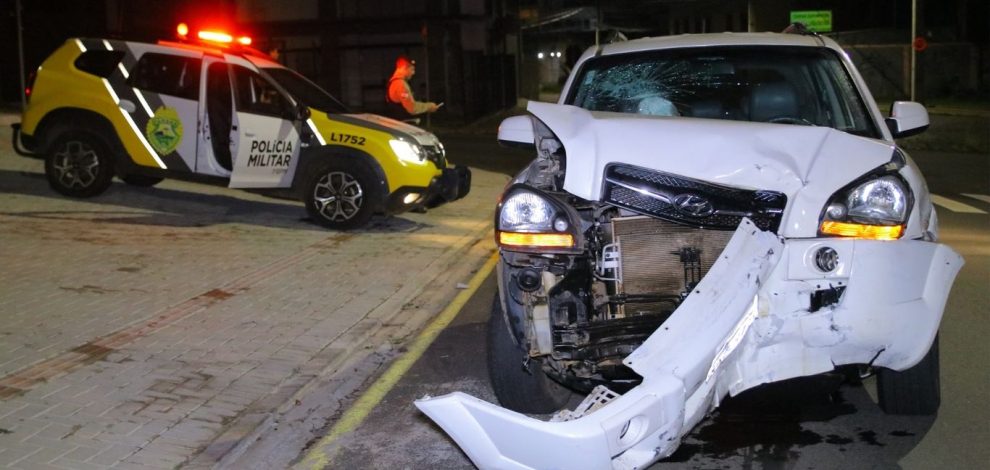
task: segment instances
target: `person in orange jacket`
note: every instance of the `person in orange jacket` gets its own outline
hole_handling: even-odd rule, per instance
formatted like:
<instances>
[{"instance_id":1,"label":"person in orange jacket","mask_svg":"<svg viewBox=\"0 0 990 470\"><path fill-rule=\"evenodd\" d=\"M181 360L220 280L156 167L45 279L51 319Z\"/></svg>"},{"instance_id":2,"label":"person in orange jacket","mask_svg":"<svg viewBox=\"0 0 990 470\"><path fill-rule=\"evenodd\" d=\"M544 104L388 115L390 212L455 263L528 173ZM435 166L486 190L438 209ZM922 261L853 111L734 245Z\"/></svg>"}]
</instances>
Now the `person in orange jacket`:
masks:
<instances>
[{"instance_id":1,"label":"person in orange jacket","mask_svg":"<svg viewBox=\"0 0 990 470\"><path fill-rule=\"evenodd\" d=\"M396 68L388 83L386 101L391 108L393 117L400 118L406 118L425 113L432 113L438 110L442 104L416 101L408 81L415 73L415 61L401 55L396 61Z\"/></svg>"}]
</instances>

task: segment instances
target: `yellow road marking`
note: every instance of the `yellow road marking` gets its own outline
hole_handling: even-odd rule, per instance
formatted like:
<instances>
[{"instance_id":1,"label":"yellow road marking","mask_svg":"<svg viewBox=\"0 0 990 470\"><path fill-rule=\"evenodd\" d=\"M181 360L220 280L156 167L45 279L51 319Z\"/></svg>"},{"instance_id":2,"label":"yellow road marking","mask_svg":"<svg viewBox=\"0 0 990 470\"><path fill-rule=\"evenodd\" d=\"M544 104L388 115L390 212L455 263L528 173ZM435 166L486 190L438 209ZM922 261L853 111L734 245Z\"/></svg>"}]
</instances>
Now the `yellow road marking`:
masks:
<instances>
[{"instance_id":1,"label":"yellow road marking","mask_svg":"<svg viewBox=\"0 0 990 470\"><path fill-rule=\"evenodd\" d=\"M356 429L424 353L442 331L450 324L492 271L498 259L497 254L493 254L468 283L468 287L460 292L452 301L414 340L405 354L396 359L386 372L351 406L331 429L328 434L319 440L296 468L323 469L329 464L329 457L324 450L341 436Z\"/></svg>"}]
</instances>

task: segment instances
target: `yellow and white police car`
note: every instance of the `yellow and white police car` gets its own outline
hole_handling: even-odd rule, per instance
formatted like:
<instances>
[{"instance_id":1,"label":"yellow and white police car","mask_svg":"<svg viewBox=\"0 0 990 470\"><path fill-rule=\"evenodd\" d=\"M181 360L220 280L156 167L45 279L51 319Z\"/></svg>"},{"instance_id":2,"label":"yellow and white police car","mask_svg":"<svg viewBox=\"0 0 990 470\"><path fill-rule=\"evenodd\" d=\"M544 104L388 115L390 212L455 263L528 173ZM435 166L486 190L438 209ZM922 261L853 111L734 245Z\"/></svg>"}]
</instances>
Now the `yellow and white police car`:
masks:
<instances>
[{"instance_id":1,"label":"yellow and white police car","mask_svg":"<svg viewBox=\"0 0 990 470\"><path fill-rule=\"evenodd\" d=\"M196 31L197 41L182 40L191 33L180 25L180 40L152 44L108 39L71 39L48 57L37 71L21 121L14 125L15 148L23 155L44 158L47 178L53 190L72 197L91 197L106 191L114 175L135 186L152 186L166 177L208 182L303 199L313 221L336 230L362 227L374 213L396 214L415 208L432 207L464 197L470 189L470 170L447 165L443 146L436 136L421 128L377 115L349 113L345 106L311 81L248 46L250 40L215 31Z\"/></svg>"}]
</instances>

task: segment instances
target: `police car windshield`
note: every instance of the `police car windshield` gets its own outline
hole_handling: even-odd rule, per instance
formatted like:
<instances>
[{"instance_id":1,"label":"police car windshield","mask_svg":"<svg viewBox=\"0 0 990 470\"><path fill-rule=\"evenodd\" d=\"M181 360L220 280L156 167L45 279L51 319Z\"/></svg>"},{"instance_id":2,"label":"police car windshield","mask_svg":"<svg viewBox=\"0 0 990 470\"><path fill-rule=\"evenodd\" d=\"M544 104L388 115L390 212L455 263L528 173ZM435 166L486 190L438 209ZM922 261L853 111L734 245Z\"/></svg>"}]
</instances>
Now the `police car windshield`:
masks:
<instances>
[{"instance_id":1,"label":"police car windshield","mask_svg":"<svg viewBox=\"0 0 990 470\"><path fill-rule=\"evenodd\" d=\"M296 99L307 106L328 113L349 113L348 108L331 95L315 84L301 75L287 68L264 68L265 72Z\"/></svg>"}]
</instances>

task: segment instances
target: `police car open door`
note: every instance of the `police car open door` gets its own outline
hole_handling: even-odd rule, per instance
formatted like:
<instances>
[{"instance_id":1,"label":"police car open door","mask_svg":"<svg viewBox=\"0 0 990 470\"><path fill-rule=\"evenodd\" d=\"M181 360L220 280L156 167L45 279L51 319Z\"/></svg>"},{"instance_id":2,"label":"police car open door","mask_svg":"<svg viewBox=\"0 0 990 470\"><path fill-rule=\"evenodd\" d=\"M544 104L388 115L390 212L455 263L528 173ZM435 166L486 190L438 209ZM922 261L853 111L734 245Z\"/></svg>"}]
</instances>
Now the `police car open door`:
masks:
<instances>
[{"instance_id":1,"label":"police car open door","mask_svg":"<svg viewBox=\"0 0 990 470\"><path fill-rule=\"evenodd\" d=\"M272 83L250 68L250 64L241 65L231 59L230 69L233 88L234 120L232 127L232 171L229 186L233 188L281 188L290 187L298 160L300 139L299 127L301 123L293 120L294 106Z\"/></svg>"}]
</instances>

